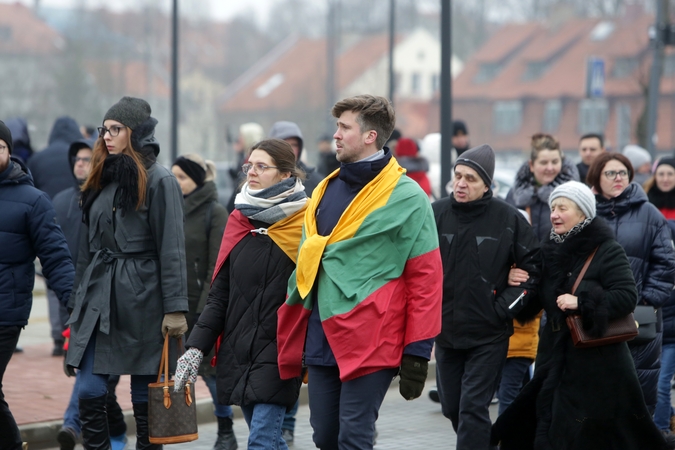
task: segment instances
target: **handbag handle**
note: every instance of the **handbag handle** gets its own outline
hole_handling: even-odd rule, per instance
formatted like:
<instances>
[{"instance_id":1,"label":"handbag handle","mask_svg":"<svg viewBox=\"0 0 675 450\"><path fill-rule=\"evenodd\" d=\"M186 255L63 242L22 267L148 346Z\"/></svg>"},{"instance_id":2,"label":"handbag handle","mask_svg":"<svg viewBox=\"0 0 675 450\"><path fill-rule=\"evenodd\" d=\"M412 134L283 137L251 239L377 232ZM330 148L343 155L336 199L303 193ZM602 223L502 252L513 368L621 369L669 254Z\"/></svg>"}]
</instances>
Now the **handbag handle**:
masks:
<instances>
[{"instance_id":1,"label":"handbag handle","mask_svg":"<svg viewBox=\"0 0 675 450\"><path fill-rule=\"evenodd\" d=\"M572 289L572 294L574 295L588 268L592 260L598 249L598 247L596 247L586 260L579 274L576 279Z\"/></svg>"},{"instance_id":2,"label":"handbag handle","mask_svg":"<svg viewBox=\"0 0 675 450\"><path fill-rule=\"evenodd\" d=\"M164 371L164 386L168 387L169 379L169 340L170 338L168 333L165 338L158 372L157 383L160 383L162 374ZM179 357L185 352L182 337L177 338L178 341Z\"/></svg>"}]
</instances>

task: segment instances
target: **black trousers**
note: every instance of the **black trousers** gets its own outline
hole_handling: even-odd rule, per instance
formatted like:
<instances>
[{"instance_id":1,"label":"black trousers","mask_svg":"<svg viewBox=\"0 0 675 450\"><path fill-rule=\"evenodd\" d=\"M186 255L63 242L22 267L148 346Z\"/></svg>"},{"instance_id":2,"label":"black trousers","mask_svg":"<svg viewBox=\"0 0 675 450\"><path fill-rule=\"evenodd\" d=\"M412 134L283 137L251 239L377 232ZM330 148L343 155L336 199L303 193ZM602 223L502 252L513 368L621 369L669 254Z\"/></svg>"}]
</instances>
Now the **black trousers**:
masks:
<instances>
[{"instance_id":1,"label":"black trousers","mask_svg":"<svg viewBox=\"0 0 675 450\"><path fill-rule=\"evenodd\" d=\"M19 429L6 401L2 388L2 382L6 368L12 356L20 335L21 327L17 326L1 326L0 329L0 449L5 450L21 450L22 446L22 442Z\"/></svg>"},{"instance_id":2,"label":"black trousers","mask_svg":"<svg viewBox=\"0 0 675 450\"><path fill-rule=\"evenodd\" d=\"M339 377L339 370L337 366L308 366L308 387L310 414L310 423L313 429L313 440L317 448L324 450L363 450L372 449L375 426L381 404L394 376L399 368L382 370L343 383Z\"/></svg>"},{"instance_id":3,"label":"black trousers","mask_svg":"<svg viewBox=\"0 0 675 450\"><path fill-rule=\"evenodd\" d=\"M456 450L486 450L492 448L489 444L492 424L489 414L489 406L499 380L501 371L506 359L509 341L507 339L500 342L459 350L436 345L435 351L437 376L437 387L444 416L450 419L457 436Z\"/></svg>"}]
</instances>

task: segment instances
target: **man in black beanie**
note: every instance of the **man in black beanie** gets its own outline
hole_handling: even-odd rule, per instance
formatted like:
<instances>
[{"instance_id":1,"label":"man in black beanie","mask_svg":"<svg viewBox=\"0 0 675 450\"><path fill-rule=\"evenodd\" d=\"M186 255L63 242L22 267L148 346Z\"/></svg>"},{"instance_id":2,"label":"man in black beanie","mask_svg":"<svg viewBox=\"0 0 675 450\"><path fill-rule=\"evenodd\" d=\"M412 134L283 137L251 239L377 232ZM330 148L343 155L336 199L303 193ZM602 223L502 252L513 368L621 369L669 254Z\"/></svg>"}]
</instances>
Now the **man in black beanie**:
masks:
<instances>
[{"instance_id":1,"label":"man in black beanie","mask_svg":"<svg viewBox=\"0 0 675 450\"><path fill-rule=\"evenodd\" d=\"M482 145L460 154L454 166L453 195L432 204L439 237L444 276L442 330L435 340L437 368L437 394L440 399L443 415L450 419L457 436L457 448L464 450L485 450L489 448L491 426L489 407L502 367L506 360L509 338L513 332L513 318L533 292L541 271L541 259L538 242L530 226L518 210L492 195L491 187L495 164L494 150L488 145ZM530 278L517 287L508 287L509 270L513 265L528 272Z\"/></svg>"},{"instance_id":2,"label":"man in black beanie","mask_svg":"<svg viewBox=\"0 0 675 450\"><path fill-rule=\"evenodd\" d=\"M454 157L453 161L463 153L468 150L470 145L470 141L468 129L465 123L461 120L454 120L453 123L452 146L456 153Z\"/></svg>"}]
</instances>

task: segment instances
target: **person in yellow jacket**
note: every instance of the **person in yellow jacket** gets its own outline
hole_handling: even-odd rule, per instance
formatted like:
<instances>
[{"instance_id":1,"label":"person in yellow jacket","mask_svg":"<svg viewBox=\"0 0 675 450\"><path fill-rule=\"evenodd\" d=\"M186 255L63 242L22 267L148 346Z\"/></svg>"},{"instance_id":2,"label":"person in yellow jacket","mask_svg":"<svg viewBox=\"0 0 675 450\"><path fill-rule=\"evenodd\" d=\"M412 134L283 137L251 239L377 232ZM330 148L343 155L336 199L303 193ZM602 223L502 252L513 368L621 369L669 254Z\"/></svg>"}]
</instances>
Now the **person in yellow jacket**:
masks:
<instances>
[{"instance_id":1,"label":"person in yellow jacket","mask_svg":"<svg viewBox=\"0 0 675 450\"><path fill-rule=\"evenodd\" d=\"M510 337L506 363L503 368L501 379L498 389L497 396L499 400L499 404L498 413L501 414L513 401L520 391L525 382L529 379L529 370L535 360L539 341L540 314L535 320L522 326L517 320L513 320L514 334Z\"/></svg>"}]
</instances>

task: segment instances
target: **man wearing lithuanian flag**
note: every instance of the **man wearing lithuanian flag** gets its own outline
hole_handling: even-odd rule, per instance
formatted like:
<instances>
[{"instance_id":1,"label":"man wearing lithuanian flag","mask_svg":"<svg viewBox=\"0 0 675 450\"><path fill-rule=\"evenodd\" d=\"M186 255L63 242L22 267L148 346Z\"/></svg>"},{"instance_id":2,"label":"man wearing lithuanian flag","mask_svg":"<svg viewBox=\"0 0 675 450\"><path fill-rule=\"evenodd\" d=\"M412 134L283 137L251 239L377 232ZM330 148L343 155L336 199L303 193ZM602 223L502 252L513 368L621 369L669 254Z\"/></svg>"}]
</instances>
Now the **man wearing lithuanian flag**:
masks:
<instances>
[{"instance_id":1,"label":"man wearing lithuanian flag","mask_svg":"<svg viewBox=\"0 0 675 450\"><path fill-rule=\"evenodd\" d=\"M322 449L369 449L373 447L374 425L384 396L392 380L400 370L400 393L409 400L419 397L423 388L434 337L441 331L442 268L434 219L428 198L417 184L408 177L384 144L394 128L395 113L387 98L361 95L339 101L332 109L338 127L334 136L341 167L317 186L306 210L296 269L289 279L288 298L278 311L278 363L282 380L298 376L305 364L308 369L310 420L315 444Z\"/></svg>"}]
</instances>

